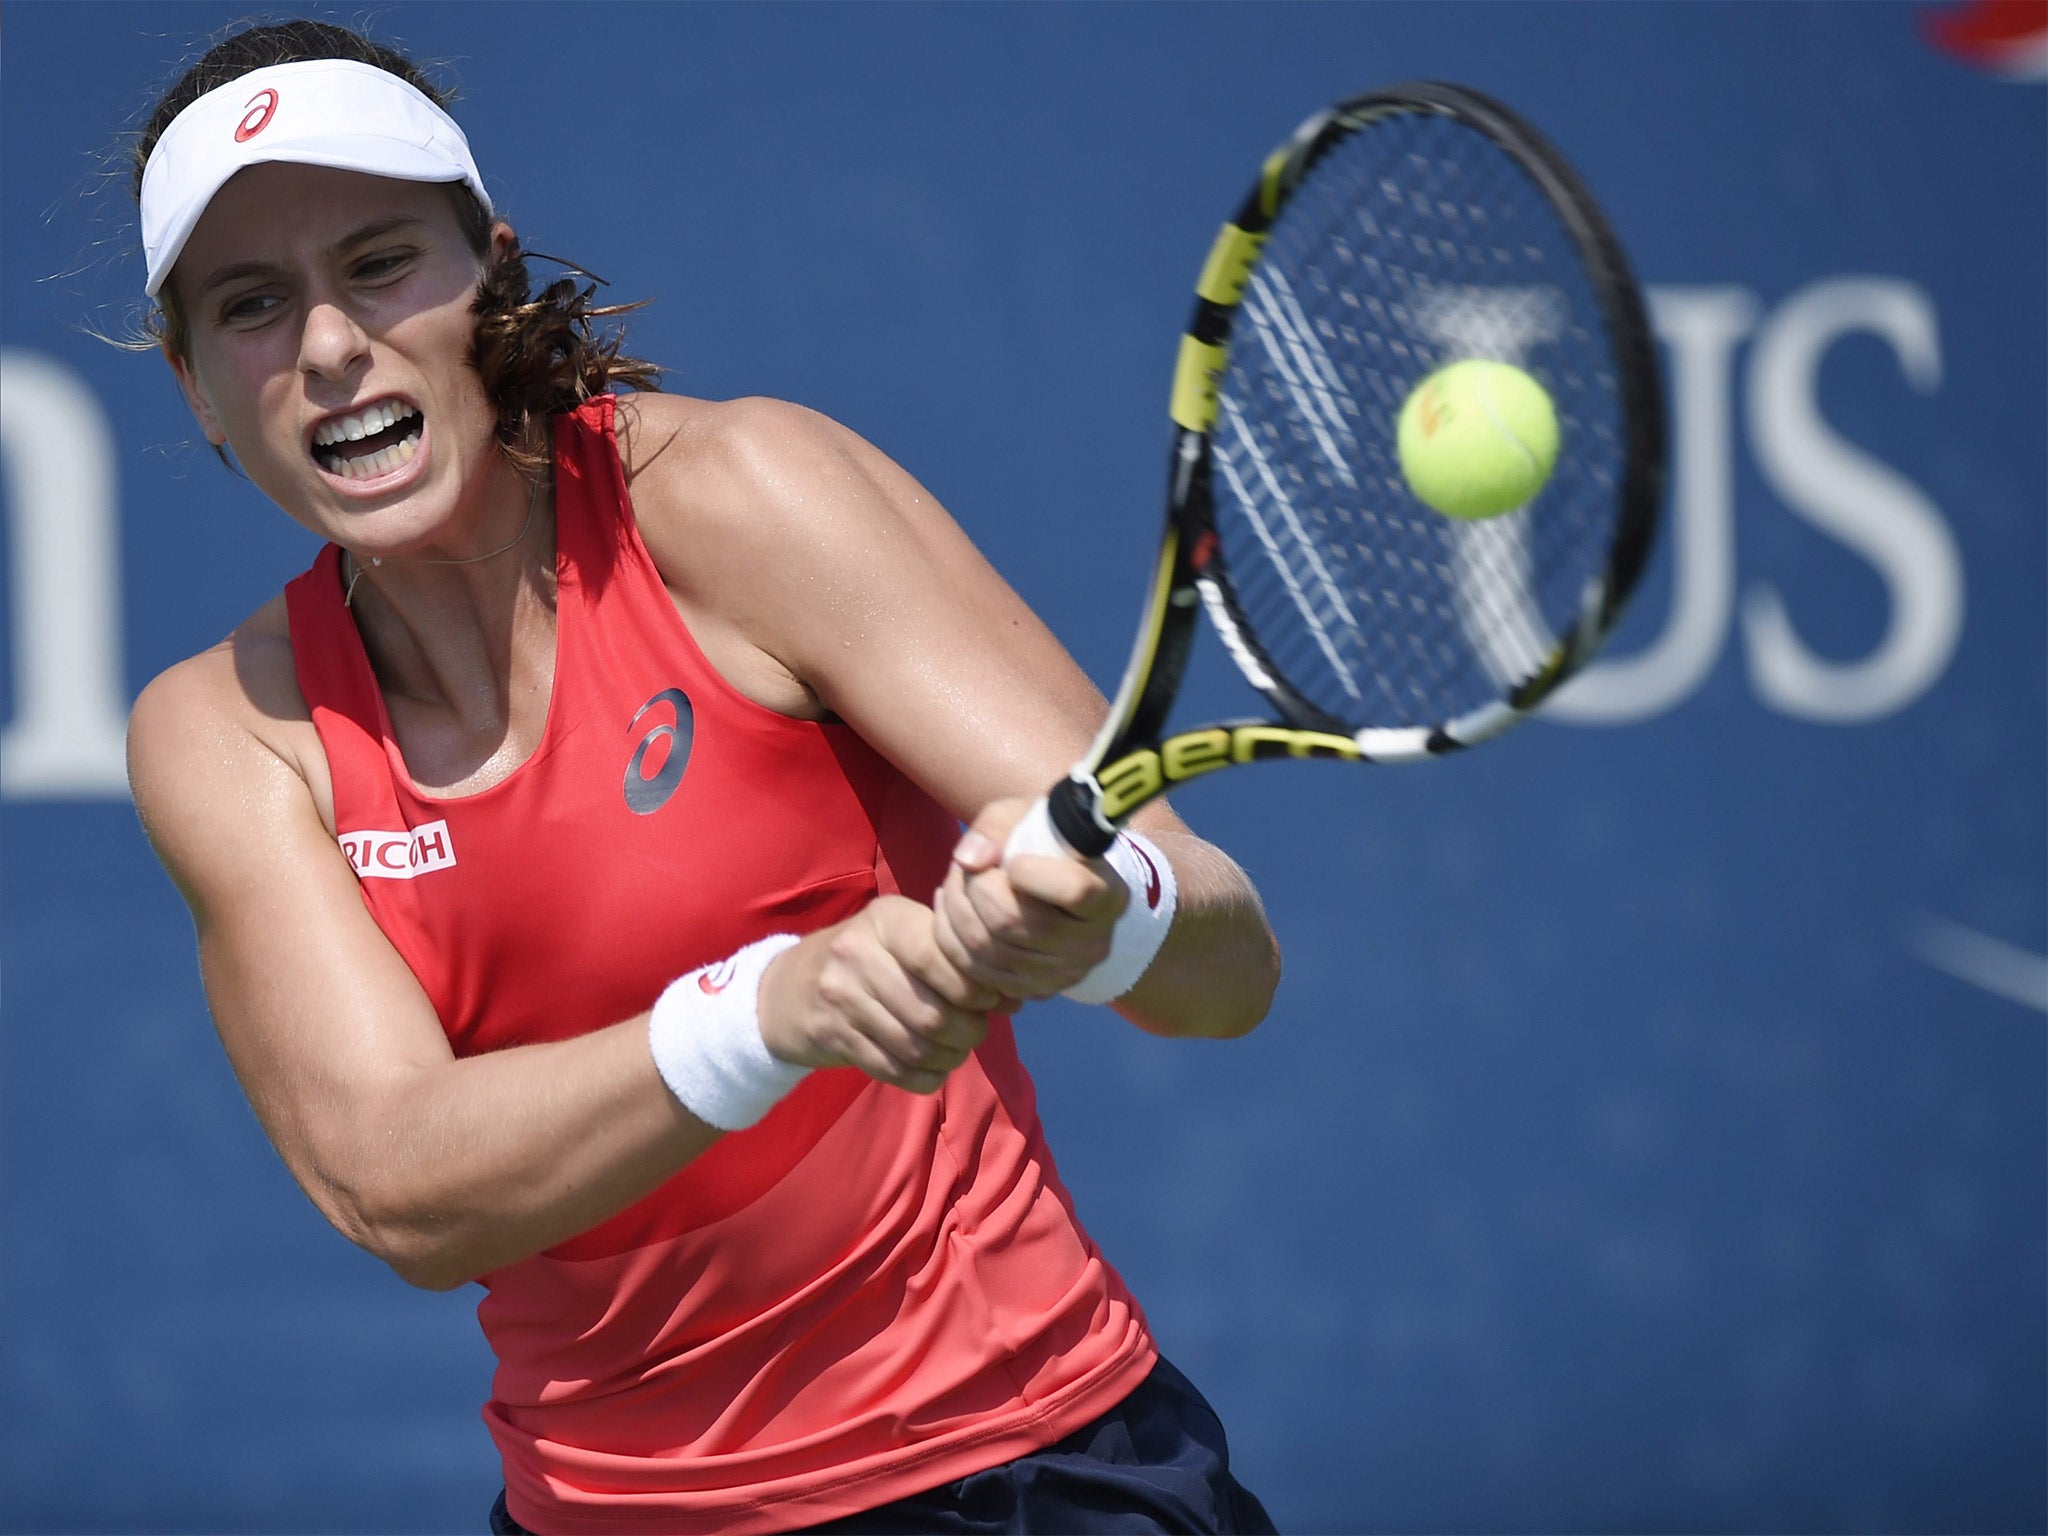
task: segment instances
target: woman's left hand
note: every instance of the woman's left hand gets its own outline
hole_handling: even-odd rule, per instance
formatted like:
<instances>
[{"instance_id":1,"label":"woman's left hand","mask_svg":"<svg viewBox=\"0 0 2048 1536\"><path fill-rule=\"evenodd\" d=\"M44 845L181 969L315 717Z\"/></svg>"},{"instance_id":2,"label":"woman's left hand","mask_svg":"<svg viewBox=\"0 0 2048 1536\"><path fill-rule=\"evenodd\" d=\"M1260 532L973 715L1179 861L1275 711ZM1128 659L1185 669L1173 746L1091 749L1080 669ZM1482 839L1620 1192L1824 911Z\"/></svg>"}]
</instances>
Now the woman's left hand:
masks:
<instances>
[{"instance_id":1,"label":"woman's left hand","mask_svg":"<svg viewBox=\"0 0 2048 1536\"><path fill-rule=\"evenodd\" d=\"M966 977L1017 1002L1049 998L1074 985L1108 955L1115 923L1128 902L1128 893L1119 875L1102 860L1023 854L1004 860L1004 843L1031 803L1023 798L1004 798L985 805L956 846L946 880L933 897L934 934L943 955Z\"/></svg>"}]
</instances>

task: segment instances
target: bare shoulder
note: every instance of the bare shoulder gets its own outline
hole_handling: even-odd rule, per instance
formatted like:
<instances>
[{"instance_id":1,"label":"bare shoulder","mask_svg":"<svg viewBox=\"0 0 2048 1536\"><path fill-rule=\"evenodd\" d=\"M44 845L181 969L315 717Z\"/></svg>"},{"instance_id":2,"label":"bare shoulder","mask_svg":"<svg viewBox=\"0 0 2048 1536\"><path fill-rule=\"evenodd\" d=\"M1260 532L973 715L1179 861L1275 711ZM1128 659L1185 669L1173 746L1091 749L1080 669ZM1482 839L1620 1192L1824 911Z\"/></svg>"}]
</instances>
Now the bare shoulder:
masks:
<instances>
[{"instance_id":1,"label":"bare shoulder","mask_svg":"<svg viewBox=\"0 0 2048 1536\"><path fill-rule=\"evenodd\" d=\"M794 527L826 517L858 515L871 503L874 478L901 472L856 433L820 413L790 402L760 397L714 401L650 394L627 397L619 412L621 451L639 520L658 540L673 532L725 535L745 546L778 544Z\"/></svg>"},{"instance_id":2,"label":"bare shoulder","mask_svg":"<svg viewBox=\"0 0 2048 1536\"><path fill-rule=\"evenodd\" d=\"M744 693L778 712L813 717L832 707L825 696L826 673L878 611L904 592L928 586L935 566L962 564L973 556L958 528L923 487L859 435L819 413L785 401L761 398L717 402L643 394L621 402L620 446L642 538L680 611L713 665Z\"/></svg>"},{"instance_id":3,"label":"bare shoulder","mask_svg":"<svg viewBox=\"0 0 2048 1536\"><path fill-rule=\"evenodd\" d=\"M128 766L132 793L146 833L189 899L195 898L208 842L229 829L225 822L256 817L323 803L314 792L326 783L325 764L296 677L282 597L260 609L221 642L164 670L143 689L131 712L128 736Z\"/></svg>"},{"instance_id":4,"label":"bare shoulder","mask_svg":"<svg viewBox=\"0 0 2048 1536\"><path fill-rule=\"evenodd\" d=\"M309 720L297 683L281 597L254 614L222 641L164 670L144 688L133 709L129 729L131 776L138 766L146 770L173 762L199 739L218 741L224 734L243 734L261 740L274 726Z\"/></svg>"},{"instance_id":5,"label":"bare shoulder","mask_svg":"<svg viewBox=\"0 0 2048 1536\"><path fill-rule=\"evenodd\" d=\"M858 440L855 435L819 412L789 401L760 396L713 400L661 393L639 393L619 397L616 415L619 439L630 479L652 470L659 476L711 455L725 455L740 463L758 453L818 446L833 438Z\"/></svg>"}]
</instances>

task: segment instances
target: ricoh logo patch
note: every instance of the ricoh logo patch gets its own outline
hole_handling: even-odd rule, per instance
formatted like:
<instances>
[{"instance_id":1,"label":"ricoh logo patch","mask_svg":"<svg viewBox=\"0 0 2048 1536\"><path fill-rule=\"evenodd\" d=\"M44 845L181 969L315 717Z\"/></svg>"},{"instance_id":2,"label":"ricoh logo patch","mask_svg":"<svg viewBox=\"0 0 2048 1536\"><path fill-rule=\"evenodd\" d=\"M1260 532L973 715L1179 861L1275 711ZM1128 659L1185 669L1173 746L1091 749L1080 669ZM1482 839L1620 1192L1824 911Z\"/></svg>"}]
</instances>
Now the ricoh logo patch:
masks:
<instances>
[{"instance_id":1,"label":"ricoh logo patch","mask_svg":"<svg viewBox=\"0 0 2048 1536\"><path fill-rule=\"evenodd\" d=\"M455 866L457 860L446 820L437 820L407 831L358 831L342 833L338 840L358 878L408 879Z\"/></svg>"}]
</instances>

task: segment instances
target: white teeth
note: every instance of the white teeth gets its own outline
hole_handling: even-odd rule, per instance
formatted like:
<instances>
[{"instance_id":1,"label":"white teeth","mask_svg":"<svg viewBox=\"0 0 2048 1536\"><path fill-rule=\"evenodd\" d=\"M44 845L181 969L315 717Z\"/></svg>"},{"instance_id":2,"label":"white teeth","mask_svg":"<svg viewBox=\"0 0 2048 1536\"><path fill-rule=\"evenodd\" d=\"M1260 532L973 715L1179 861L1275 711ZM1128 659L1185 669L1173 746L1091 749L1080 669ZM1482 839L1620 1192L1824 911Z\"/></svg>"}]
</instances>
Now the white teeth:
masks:
<instances>
[{"instance_id":1,"label":"white teeth","mask_svg":"<svg viewBox=\"0 0 2048 1536\"><path fill-rule=\"evenodd\" d=\"M337 458L329 471L342 478L368 478L387 473L411 461L418 451L418 438L408 438L397 444L355 459Z\"/></svg>"},{"instance_id":2,"label":"white teeth","mask_svg":"<svg viewBox=\"0 0 2048 1536\"><path fill-rule=\"evenodd\" d=\"M356 441L390 427L398 421L418 414L413 407L397 400L385 400L374 403L355 415L333 418L323 422L316 428L314 440L316 446L327 446L342 440Z\"/></svg>"}]
</instances>

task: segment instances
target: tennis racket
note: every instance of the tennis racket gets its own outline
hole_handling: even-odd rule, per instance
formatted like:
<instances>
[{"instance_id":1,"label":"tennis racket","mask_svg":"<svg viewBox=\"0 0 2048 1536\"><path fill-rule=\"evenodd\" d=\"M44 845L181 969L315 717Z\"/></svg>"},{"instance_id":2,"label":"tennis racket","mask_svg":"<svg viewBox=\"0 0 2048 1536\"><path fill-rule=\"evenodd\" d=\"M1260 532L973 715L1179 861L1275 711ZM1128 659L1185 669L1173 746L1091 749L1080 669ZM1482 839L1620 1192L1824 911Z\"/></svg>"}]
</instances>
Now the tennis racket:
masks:
<instances>
[{"instance_id":1,"label":"tennis racket","mask_svg":"<svg viewBox=\"0 0 2048 1536\"><path fill-rule=\"evenodd\" d=\"M1498 102L1453 84L1411 83L1359 96L1314 116L1266 160L1250 193L1208 252L1172 384L1173 433L1164 534L1134 650L1109 716L1087 754L1018 827L1009 851L1102 853L1135 809L1196 776L1278 757L1388 762L1434 758L1488 739L1524 717L1596 652L1638 581L1652 541L1664 482L1665 418L1651 335L1628 262L1583 182L1538 131ZM1466 357L1514 364L1543 384L1556 408L1560 443L1551 477L1525 506L1482 520L1450 519L1415 499L1396 460L1397 415L1416 383ZM1164 733L1201 609L1271 715Z\"/></svg>"}]
</instances>

